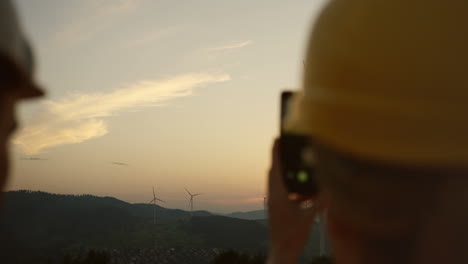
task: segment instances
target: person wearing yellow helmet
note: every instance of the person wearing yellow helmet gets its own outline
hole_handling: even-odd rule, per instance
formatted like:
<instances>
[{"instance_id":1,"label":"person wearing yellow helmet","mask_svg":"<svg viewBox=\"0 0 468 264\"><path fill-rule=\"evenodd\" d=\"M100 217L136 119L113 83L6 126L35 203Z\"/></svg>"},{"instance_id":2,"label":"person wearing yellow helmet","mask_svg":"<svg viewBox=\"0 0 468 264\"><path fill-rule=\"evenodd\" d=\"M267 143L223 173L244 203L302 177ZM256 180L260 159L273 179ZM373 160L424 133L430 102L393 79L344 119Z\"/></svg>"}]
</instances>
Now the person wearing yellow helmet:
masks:
<instances>
[{"instance_id":1,"label":"person wearing yellow helmet","mask_svg":"<svg viewBox=\"0 0 468 264\"><path fill-rule=\"evenodd\" d=\"M336 263L468 263L468 227L468 135L468 30L464 25L468 23L468 1L414 0L331 0L324 9L316 22L309 41L302 94L297 99L287 123L289 129L310 136L316 144L317 174L322 190L312 209L301 209L299 205L287 199L287 193L281 181L281 164L276 143L273 152L273 163L269 177L269 200L271 243L270 263L294 263L303 247L316 210L326 210L326 220Z\"/></svg>"},{"instance_id":2,"label":"person wearing yellow helmet","mask_svg":"<svg viewBox=\"0 0 468 264\"><path fill-rule=\"evenodd\" d=\"M17 126L15 118L16 104L25 99L38 97L43 95L43 91L37 86L34 80L34 62L31 48L24 35L15 9L11 1L7 0L2 0L0 3L0 191L4 189L8 174L8 154L9 138Z\"/></svg>"}]
</instances>

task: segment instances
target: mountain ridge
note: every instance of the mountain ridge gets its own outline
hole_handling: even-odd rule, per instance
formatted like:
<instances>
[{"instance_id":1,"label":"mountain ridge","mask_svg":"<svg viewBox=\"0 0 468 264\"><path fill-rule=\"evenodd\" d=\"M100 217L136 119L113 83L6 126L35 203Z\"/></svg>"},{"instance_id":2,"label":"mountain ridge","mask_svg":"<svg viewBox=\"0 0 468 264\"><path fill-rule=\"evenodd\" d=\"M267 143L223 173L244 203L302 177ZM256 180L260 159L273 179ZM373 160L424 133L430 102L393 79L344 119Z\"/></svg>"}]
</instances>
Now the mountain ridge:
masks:
<instances>
[{"instance_id":1,"label":"mountain ridge","mask_svg":"<svg viewBox=\"0 0 468 264\"><path fill-rule=\"evenodd\" d=\"M4 196L0 228L0 248L6 249L3 253L12 254L13 257L19 256L54 255L73 254L85 248L128 250L150 248L190 248L227 250L231 249L243 252L259 253L266 253L268 246L268 229L266 220L247 220L238 218L239 212L233 214L238 217L212 214L206 211L194 211L193 213L178 209L169 209L156 205L156 222L154 218L154 205L141 203L131 204L113 197L101 197L90 195L74 195L54 194L38 191L21 190L5 192ZM317 254L318 250L313 246L310 254ZM314 231L314 241L318 241L317 237L318 233ZM249 212L243 212L241 216L249 216ZM251 212L261 212L261 210Z\"/></svg>"},{"instance_id":2,"label":"mountain ridge","mask_svg":"<svg viewBox=\"0 0 468 264\"><path fill-rule=\"evenodd\" d=\"M250 220L264 220L268 218L265 210L255 210L253 211L235 212L227 214L226 215L226 216L235 218L239 219Z\"/></svg>"}]
</instances>

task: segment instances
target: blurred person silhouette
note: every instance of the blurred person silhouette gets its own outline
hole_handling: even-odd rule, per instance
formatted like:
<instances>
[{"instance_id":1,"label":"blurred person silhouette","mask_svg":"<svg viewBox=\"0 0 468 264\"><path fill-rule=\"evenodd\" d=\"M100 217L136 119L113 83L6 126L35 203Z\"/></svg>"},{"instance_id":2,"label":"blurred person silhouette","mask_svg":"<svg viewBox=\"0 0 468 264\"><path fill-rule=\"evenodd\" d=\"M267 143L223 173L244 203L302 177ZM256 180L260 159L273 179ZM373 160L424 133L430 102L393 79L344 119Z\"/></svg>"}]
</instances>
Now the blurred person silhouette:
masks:
<instances>
[{"instance_id":1,"label":"blurred person silhouette","mask_svg":"<svg viewBox=\"0 0 468 264\"><path fill-rule=\"evenodd\" d=\"M332 0L325 6L314 26L309 42L302 90L287 121L288 129L310 136L315 145L317 175L322 189L313 207L304 209L298 203L288 200L286 190L282 183L278 141L274 144L272 165L269 176L269 207L271 242L269 263L295 263L307 239L315 213L326 211L326 222L334 257L337 264L413 263L436 264L468 263L468 116L468 2L460 0L447 1L433 0Z\"/></svg>"},{"instance_id":2,"label":"blurred person silhouette","mask_svg":"<svg viewBox=\"0 0 468 264\"><path fill-rule=\"evenodd\" d=\"M0 3L0 191L3 191L8 177L8 171L9 163L8 159L9 153L9 139L11 135L17 127L15 115L17 103L23 100L42 96L43 92L36 84L34 80L34 63L32 51L23 33L19 19L15 9L11 1L7 0L2 0Z\"/></svg>"}]
</instances>

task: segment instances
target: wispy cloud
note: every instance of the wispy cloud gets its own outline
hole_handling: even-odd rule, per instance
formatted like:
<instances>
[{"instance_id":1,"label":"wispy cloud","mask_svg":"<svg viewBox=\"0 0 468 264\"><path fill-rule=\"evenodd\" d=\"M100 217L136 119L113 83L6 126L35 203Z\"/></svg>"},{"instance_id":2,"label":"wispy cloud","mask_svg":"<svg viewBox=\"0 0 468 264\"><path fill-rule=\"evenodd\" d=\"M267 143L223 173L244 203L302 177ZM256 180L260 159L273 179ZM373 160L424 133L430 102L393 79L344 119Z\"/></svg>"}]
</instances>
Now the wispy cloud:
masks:
<instances>
[{"instance_id":1,"label":"wispy cloud","mask_svg":"<svg viewBox=\"0 0 468 264\"><path fill-rule=\"evenodd\" d=\"M111 164L119 166L130 166L126 163L120 162L111 162Z\"/></svg>"},{"instance_id":2,"label":"wispy cloud","mask_svg":"<svg viewBox=\"0 0 468 264\"><path fill-rule=\"evenodd\" d=\"M174 34L190 27L189 25L181 25L177 26L173 26L157 30L150 32L146 32L129 40L129 41L123 44L124 47L129 48L138 48L146 45L153 44L158 40L160 39Z\"/></svg>"},{"instance_id":3,"label":"wispy cloud","mask_svg":"<svg viewBox=\"0 0 468 264\"><path fill-rule=\"evenodd\" d=\"M45 161L49 159L47 159L34 157L31 157L27 158L22 158L22 160L33 161Z\"/></svg>"},{"instance_id":4,"label":"wispy cloud","mask_svg":"<svg viewBox=\"0 0 468 264\"><path fill-rule=\"evenodd\" d=\"M239 49L250 45L254 42L250 40L248 40L246 41L238 42L225 45L211 48L210 51L226 51L230 50Z\"/></svg>"},{"instance_id":5,"label":"wispy cloud","mask_svg":"<svg viewBox=\"0 0 468 264\"><path fill-rule=\"evenodd\" d=\"M48 100L42 104L42 110L33 118L34 122L20 131L13 141L23 153L30 155L38 154L49 148L62 145L80 143L90 139L102 136L108 133L108 125L105 118L121 112L138 110L150 107L160 106L173 99L191 95L194 88L214 83L223 82L230 80L229 75L222 73L200 73L180 75L163 80L157 80L141 81L123 88L107 93L77 93L57 101Z\"/></svg>"},{"instance_id":6,"label":"wispy cloud","mask_svg":"<svg viewBox=\"0 0 468 264\"><path fill-rule=\"evenodd\" d=\"M139 0L87 0L89 1L84 1L82 5L69 15L69 20L58 28L51 38L52 41L58 41L62 43L73 44L78 44L90 39L112 26L116 23L116 18L123 15L136 8L138 4Z\"/></svg>"}]
</instances>

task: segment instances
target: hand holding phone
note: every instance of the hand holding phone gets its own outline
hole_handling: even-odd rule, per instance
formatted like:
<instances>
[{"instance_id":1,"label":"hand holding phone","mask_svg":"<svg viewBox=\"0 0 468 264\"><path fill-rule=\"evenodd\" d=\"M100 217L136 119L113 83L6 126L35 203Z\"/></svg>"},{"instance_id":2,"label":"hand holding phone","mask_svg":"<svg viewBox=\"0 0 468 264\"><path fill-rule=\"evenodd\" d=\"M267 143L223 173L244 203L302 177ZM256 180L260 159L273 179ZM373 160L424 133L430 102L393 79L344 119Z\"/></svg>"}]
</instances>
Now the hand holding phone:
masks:
<instances>
[{"instance_id":1,"label":"hand holding phone","mask_svg":"<svg viewBox=\"0 0 468 264\"><path fill-rule=\"evenodd\" d=\"M280 157L282 164L283 181L288 190L290 199L296 200L300 197L307 198L313 198L317 195L319 188L316 177L314 152L312 139L308 136L295 133L286 130L284 125L289 111L289 106L295 93L291 91L286 91L281 93L281 104L280 123L281 127L280 148Z\"/></svg>"},{"instance_id":2,"label":"hand holding phone","mask_svg":"<svg viewBox=\"0 0 468 264\"><path fill-rule=\"evenodd\" d=\"M313 221L317 215L318 207L314 206L303 207L302 199L292 202L288 195L288 190L284 184L282 172L282 166L280 158L280 138L274 144L272 154L272 165L269 173L268 186L268 217L270 237L270 242L269 263L296 263L303 249L309 238L309 235L313 226ZM310 203L310 200L304 203Z\"/></svg>"}]
</instances>

